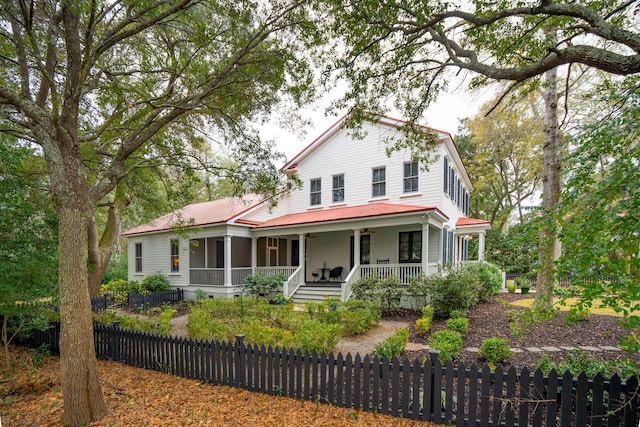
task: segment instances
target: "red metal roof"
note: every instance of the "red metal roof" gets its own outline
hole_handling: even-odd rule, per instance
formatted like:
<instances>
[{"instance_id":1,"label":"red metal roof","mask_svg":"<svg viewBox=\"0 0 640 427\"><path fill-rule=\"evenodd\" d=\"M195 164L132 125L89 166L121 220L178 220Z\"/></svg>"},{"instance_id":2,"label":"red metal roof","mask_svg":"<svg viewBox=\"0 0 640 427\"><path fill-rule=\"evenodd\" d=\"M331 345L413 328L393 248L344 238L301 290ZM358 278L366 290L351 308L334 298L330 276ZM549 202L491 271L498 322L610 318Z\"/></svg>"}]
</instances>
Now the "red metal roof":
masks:
<instances>
[{"instance_id":1,"label":"red metal roof","mask_svg":"<svg viewBox=\"0 0 640 427\"><path fill-rule=\"evenodd\" d=\"M197 226L210 225L229 221L260 203L261 199L255 195L247 195L241 198L239 197L233 197L206 202L201 203L191 204L156 219L146 224L141 225L128 230L122 234L126 236L136 234L168 230L179 222L189 225Z\"/></svg>"},{"instance_id":2,"label":"red metal roof","mask_svg":"<svg viewBox=\"0 0 640 427\"><path fill-rule=\"evenodd\" d=\"M265 228L308 224L344 220L394 215L432 211L437 211L445 218L447 217L435 207L431 207L414 205L392 204L382 202L365 205L317 210L307 212L291 214L278 217L259 224L256 228Z\"/></svg>"},{"instance_id":3,"label":"red metal roof","mask_svg":"<svg viewBox=\"0 0 640 427\"><path fill-rule=\"evenodd\" d=\"M456 223L456 227L472 226L477 225L486 225L490 224L490 221L464 217L465 218L460 218Z\"/></svg>"}]
</instances>

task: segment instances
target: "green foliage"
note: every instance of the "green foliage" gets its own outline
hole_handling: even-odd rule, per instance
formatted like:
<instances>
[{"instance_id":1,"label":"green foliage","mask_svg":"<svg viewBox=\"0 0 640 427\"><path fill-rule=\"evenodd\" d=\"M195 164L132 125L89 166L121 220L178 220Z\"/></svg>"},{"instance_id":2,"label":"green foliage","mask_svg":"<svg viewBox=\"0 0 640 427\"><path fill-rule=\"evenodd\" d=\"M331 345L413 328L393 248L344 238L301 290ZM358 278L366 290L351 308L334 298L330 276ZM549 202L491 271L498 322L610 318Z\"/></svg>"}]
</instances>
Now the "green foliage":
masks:
<instances>
[{"instance_id":1,"label":"green foliage","mask_svg":"<svg viewBox=\"0 0 640 427\"><path fill-rule=\"evenodd\" d=\"M30 355L33 368L37 370L41 366L43 362L50 354L50 350L47 344L43 344L36 348L31 350Z\"/></svg>"},{"instance_id":2,"label":"green foliage","mask_svg":"<svg viewBox=\"0 0 640 427\"><path fill-rule=\"evenodd\" d=\"M170 328L170 322L173 317L177 312L175 308L168 307L161 312L158 317L158 325L156 329L159 334L164 335L168 335Z\"/></svg>"},{"instance_id":3,"label":"green foliage","mask_svg":"<svg viewBox=\"0 0 640 427\"><path fill-rule=\"evenodd\" d=\"M449 314L449 318L454 319L462 318L466 318L466 312L463 310L452 310Z\"/></svg>"},{"instance_id":4,"label":"green foliage","mask_svg":"<svg viewBox=\"0 0 640 427\"><path fill-rule=\"evenodd\" d=\"M280 287L282 286L282 282L287 278L282 275L273 275L253 274L255 275L250 275L245 278L245 283L244 290L247 294L256 298L261 297L268 297Z\"/></svg>"},{"instance_id":5,"label":"green foliage","mask_svg":"<svg viewBox=\"0 0 640 427\"><path fill-rule=\"evenodd\" d=\"M107 265L102 281L103 285L114 279L128 280L128 262L126 254L113 254L110 259Z\"/></svg>"},{"instance_id":6,"label":"green foliage","mask_svg":"<svg viewBox=\"0 0 640 427\"><path fill-rule=\"evenodd\" d=\"M291 331L272 326L266 325L259 321L251 321L243 325L241 331L245 336L245 340L249 343L274 347L278 346L281 348L291 348L294 344L294 338Z\"/></svg>"},{"instance_id":7,"label":"green foliage","mask_svg":"<svg viewBox=\"0 0 640 427\"><path fill-rule=\"evenodd\" d=\"M502 275L499 268L489 263L480 263L476 264L471 264L467 266L469 271L477 276L479 281L478 296L479 301L486 301L491 296L495 295L500 291L502 284Z\"/></svg>"},{"instance_id":8,"label":"green foliage","mask_svg":"<svg viewBox=\"0 0 640 427\"><path fill-rule=\"evenodd\" d=\"M622 314L629 333L620 344L629 351L640 351L640 299L640 258L637 253L640 246L637 219L640 215L640 95L637 89L638 77L628 79L619 86L599 88L598 99L606 98L612 112L607 118L583 129L572 143L578 147L568 158L568 178L561 200L561 211L558 218L561 228L560 238L563 248L563 254L559 262L558 273L561 277L571 277L572 286L561 298L575 297L579 300L576 312L588 310L597 300L605 307L610 307Z\"/></svg>"},{"instance_id":9,"label":"green foliage","mask_svg":"<svg viewBox=\"0 0 640 427\"><path fill-rule=\"evenodd\" d=\"M395 276L390 276L382 277L376 276L362 278L352 284L352 290L356 299L372 302L379 305L383 310L389 310L397 308L400 303L402 295L404 295L404 289L400 284L399 279Z\"/></svg>"},{"instance_id":10,"label":"green foliage","mask_svg":"<svg viewBox=\"0 0 640 427\"><path fill-rule=\"evenodd\" d=\"M141 283L145 290L151 292L171 290L169 278L160 273L157 273L152 275L147 276L143 279Z\"/></svg>"},{"instance_id":11,"label":"green foliage","mask_svg":"<svg viewBox=\"0 0 640 427\"><path fill-rule=\"evenodd\" d=\"M459 352L462 348L462 336L459 332L447 329L444 330L436 331L429 337L429 346L431 349L439 351L439 359L443 364L449 361L457 358Z\"/></svg>"},{"instance_id":12,"label":"green foliage","mask_svg":"<svg viewBox=\"0 0 640 427\"><path fill-rule=\"evenodd\" d=\"M478 277L465 267L456 267L446 266L437 274L426 276L422 278L419 285L428 297L429 304L434 307L436 315L444 318L448 318L453 310L466 310L478 302L478 297L479 281Z\"/></svg>"},{"instance_id":13,"label":"green foliage","mask_svg":"<svg viewBox=\"0 0 640 427\"><path fill-rule=\"evenodd\" d=\"M629 359L605 359L594 356L583 350L574 350L565 356L563 360L558 363L554 362L547 356L538 360L537 365L546 375L553 369L562 374L567 370L576 375L583 371L589 378L593 378L597 373L601 373L603 377L608 378L617 373L622 378L628 378L634 375L638 375L638 367Z\"/></svg>"},{"instance_id":14,"label":"green foliage","mask_svg":"<svg viewBox=\"0 0 640 427\"><path fill-rule=\"evenodd\" d=\"M445 322L448 329L459 332L462 335L466 335L468 332L468 319L463 317L457 318L451 318L446 320Z\"/></svg>"},{"instance_id":15,"label":"green foliage","mask_svg":"<svg viewBox=\"0 0 640 427\"><path fill-rule=\"evenodd\" d=\"M376 306L362 301L353 300L344 303L343 308L339 310L340 318L340 323L342 327L342 333L346 335L359 335L365 333L380 321L380 311Z\"/></svg>"},{"instance_id":16,"label":"green foliage","mask_svg":"<svg viewBox=\"0 0 640 427\"><path fill-rule=\"evenodd\" d=\"M400 355L404 350L409 338L409 331L405 328L399 328L395 333L376 346L375 354L380 358L385 358L392 359Z\"/></svg>"},{"instance_id":17,"label":"green foliage","mask_svg":"<svg viewBox=\"0 0 640 427\"><path fill-rule=\"evenodd\" d=\"M415 325L417 332L422 335L426 335L430 332L431 328L432 318L430 317L423 317L416 320Z\"/></svg>"},{"instance_id":18,"label":"green foliage","mask_svg":"<svg viewBox=\"0 0 640 427\"><path fill-rule=\"evenodd\" d=\"M507 340L495 337L491 338L488 338L483 341L479 350L479 356L484 359L493 364L496 364L504 361L510 358L513 353L508 344Z\"/></svg>"},{"instance_id":19,"label":"green foliage","mask_svg":"<svg viewBox=\"0 0 640 427\"><path fill-rule=\"evenodd\" d=\"M435 313L435 311L434 307L429 305L424 305L421 311L422 313L422 317L425 318L432 319Z\"/></svg>"},{"instance_id":20,"label":"green foliage","mask_svg":"<svg viewBox=\"0 0 640 427\"><path fill-rule=\"evenodd\" d=\"M142 282L130 281L123 279L113 279L108 282L100 286L100 295L107 295L113 301L120 303L127 301L128 293L146 293L146 288Z\"/></svg>"},{"instance_id":21,"label":"green foliage","mask_svg":"<svg viewBox=\"0 0 640 427\"><path fill-rule=\"evenodd\" d=\"M204 290L200 289L196 289L194 293L196 300L198 301L202 300L207 299L207 294Z\"/></svg>"},{"instance_id":22,"label":"green foliage","mask_svg":"<svg viewBox=\"0 0 640 427\"><path fill-rule=\"evenodd\" d=\"M293 332L294 345L302 349L311 351L315 350L319 352L330 352L337 343L339 338L341 327L336 324L324 324L311 320L307 320L298 329Z\"/></svg>"}]
</instances>

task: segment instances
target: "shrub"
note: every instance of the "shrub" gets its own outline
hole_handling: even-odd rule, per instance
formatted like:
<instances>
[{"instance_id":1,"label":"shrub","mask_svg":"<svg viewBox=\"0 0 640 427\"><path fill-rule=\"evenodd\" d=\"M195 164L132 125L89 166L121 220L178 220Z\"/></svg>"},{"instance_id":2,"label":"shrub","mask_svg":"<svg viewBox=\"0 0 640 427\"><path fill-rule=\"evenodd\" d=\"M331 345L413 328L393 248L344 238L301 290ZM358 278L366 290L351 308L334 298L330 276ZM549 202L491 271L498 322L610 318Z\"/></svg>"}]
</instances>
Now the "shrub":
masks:
<instances>
[{"instance_id":1,"label":"shrub","mask_svg":"<svg viewBox=\"0 0 640 427\"><path fill-rule=\"evenodd\" d=\"M290 348L294 342L292 332L287 330L265 325L258 321L246 323L242 329L242 333L245 334L245 338L248 343L256 344L274 347L278 346L282 348Z\"/></svg>"},{"instance_id":2,"label":"shrub","mask_svg":"<svg viewBox=\"0 0 640 427\"><path fill-rule=\"evenodd\" d=\"M439 350L439 358L442 364L457 358L457 356L462 347L462 337L460 333L456 331L446 329L444 330L436 331L431 336L429 340L429 347L435 350Z\"/></svg>"},{"instance_id":3,"label":"shrub","mask_svg":"<svg viewBox=\"0 0 640 427\"><path fill-rule=\"evenodd\" d=\"M420 284L423 288L428 297L430 305L434 307L436 315L441 317L448 318L453 310L466 310L478 302L477 296L478 282L477 277L464 268L456 268L449 266L444 268L437 274L423 277Z\"/></svg>"},{"instance_id":4,"label":"shrub","mask_svg":"<svg viewBox=\"0 0 640 427\"><path fill-rule=\"evenodd\" d=\"M484 263L479 263L477 264L470 264L465 266L471 274L474 274L478 279L477 297L479 301L486 301L491 296L495 295L500 291L502 284L502 277L500 269L492 264Z\"/></svg>"},{"instance_id":5,"label":"shrub","mask_svg":"<svg viewBox=\"0 0 640 427\"><path fill-rule=\"evenodd\" d=\"M559 364L554 362L546 356L542 358L535 364L547 375L551 369L555 369L557 372L562 373L568 370L575 375L583 371L589 378L593 378L597 373L601 373L606 379L616 373L622 378L627 378L633 375L637 375L637 369L631 360L627 359L606 360L601 358L597 358L585 351L579 350L571 351Z\"/></svg>"},{"instance_id":6,"label":"shrub","mask_svg":"<svg viewBox=\"0 0 640 427\"><path fill-rule=\"evenodd\" d=\"M100 295L108 295L111 300L120 303L127 301L127 297L129 292L138 293L145 293L145 288L142 283L135 281L129 281L122 279L114 279L100 286Z\"/></svg>"},{"instance_id":7,"label":"shrub","mask_svg":"<svg viewBox=\"0 0 640 427\"><path fill-rule=\"evenodd\" d=\"M145 290L150 292L165 291L171 289L170 283L168 278L160 273L155 273L157 274L150 275L144 278L141 282Z\"/></svg>"},{"instance_id":8,"label":"shrub","mask_svg":"<svg viewBox=\"0 0 640 427\"><path fill-rule=\"evenodd\" d=\"M415 325L417 332L422 335L425 335L429 333L431 328L432 319L430 318L423 317L418 319L417 318Z\"/></svg>"},{"instance_id":9,"label":"shrub","mask_svg":"<svg viewBox=\"0 0 640 427\"><path fill-rule=\"evenodd\" d=\"M376 276L362 278L353 284L352 288L355 298L361 300L372 302L378 305L383 309L388 310L397 308L400 303L402 295L404 294L404 288L401 286L398 278L394 276L390 276L383 278Z\"/></svg>"},{"instance_id":10,"label":"shrub","mask_svg":"<svg viewBox=\"0 0 640 427\"><path fill-rule=\"evenodd\" d=\"M459 332L462 335L466 335L468 332L468 319L463 317L459 317L457 318L451 318L446 320L445 322L448 329Z\"/></svg>"},{"instance_id":11,"label":"shrub","mask_svg":"<svg viewBox=\"0 0 640 427\"><path fill-rule=\"evenodd\" d=\"M409 331L405 328L399 328L396 332L381 343L377 345L375 351L378 357L382 359L383 358L393 359L402 353L408 341L409 335Z\"/></svg>"},{"instance_id":12,"label":"shrub","mask_svg":"<svg viewBox=\"0 0 640 427\"><path fill-rule=\"evenodd\" d=\"M432 306L428 305L425 305L422 309L422 317L432 319L434 315L435 311L435 310Z\"/></svg>"},{"instance_id":13,"label":"shrub","mask_svg":"<svg viewBox=\"0 0 640 427\"><path fill-rule=\"evenodd\" d=\"M461 310L452 310L449 314L449 318L453 319L462 318L466 318L466 315L465 311Z\"/></svg>"},{"instance_id":14,"label":"shrub","mask_svg":"<svg viewBox=\"0 0 640 427\"><path fill-rule=\"evenodd\" d=\"M340 330L340 325L334 324L324 324L316 322L312 320L308 320L301 325L293 334L293 343L294 347L312 351L323 352L327 353L331 351L338 341Z\"/></svg>"},{"instance_id":15,"label":"shrub","mask_svg":"<svg viewBox=\"0 0 640 427\"><path fill-rule=\"evenodd\" d=\"M282 275L271 275L269 276L261 274L253 274L255 275L250 275L245 278L245 283L244 290L247 294L257 298L261 296L267 297L278 289L282 284L286 277Z\"/></svg>"},{"instance_id":16,"label":"shrub","mask_svg":"<svg viewBox=\"0 0 640 427\"><path fill-rule=\"evenodd\" d=\"M339 310L340 318L340 323L342 326L342 333L348 335L358 335L362 334L378 323L380 319L380 313L378 308L373 304L355 300L345 303L343 309Z\"/></svg>"},{"instance_id":17,"label":"shrub","mask_svg":"<svg viewBox=\"0 0 640 427\"><path fill-rule=\"evenodd\" d=\"M102 281L102 283L107 283L114 279L128 280L128 262L126 254L113 254L110 259L107 265Z\"/></svg>"},{"instance_id":18,"label":"shrub","mask_svg":"<svg viewBox=\"0 0 640 427\"><path fill-rule=\"evenodd\" d=\"M504 361L511 357L513 353L511 349L509 348L507 340L495 337L486 339L483 341L479 350L479 356L491 363L496 364Z\"/></svg>"}]
</instances>

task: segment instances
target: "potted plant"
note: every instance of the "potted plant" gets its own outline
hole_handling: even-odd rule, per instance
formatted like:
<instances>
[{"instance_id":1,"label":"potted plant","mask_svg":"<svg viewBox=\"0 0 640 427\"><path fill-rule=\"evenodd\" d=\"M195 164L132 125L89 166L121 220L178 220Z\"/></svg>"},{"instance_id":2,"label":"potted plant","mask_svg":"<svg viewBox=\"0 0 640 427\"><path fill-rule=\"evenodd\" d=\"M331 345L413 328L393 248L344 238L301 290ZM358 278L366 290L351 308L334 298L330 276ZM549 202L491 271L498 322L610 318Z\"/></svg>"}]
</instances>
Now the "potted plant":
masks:
<instances>
[{"instance_id":1,"label":"potted plant","mask_svg":"<svg viewBox=\"0 0 640 427\"><path fill-rule=\"evenodd\" d=\"M516 287L515 280L507 280L506 283L506 287L508 292L511 293L515 293Z\"/></svg>"},{"instance_id":2,"label":"potted plant","mask_svg":"<svg viewBox=\"0 0 640 427\"><path fill-rule=\"evenodd\" d=\"M529 294L530 284L529 280L522 278L518 278L517 285L520 289L522 294Z\"/></svg>"}]
</instances>

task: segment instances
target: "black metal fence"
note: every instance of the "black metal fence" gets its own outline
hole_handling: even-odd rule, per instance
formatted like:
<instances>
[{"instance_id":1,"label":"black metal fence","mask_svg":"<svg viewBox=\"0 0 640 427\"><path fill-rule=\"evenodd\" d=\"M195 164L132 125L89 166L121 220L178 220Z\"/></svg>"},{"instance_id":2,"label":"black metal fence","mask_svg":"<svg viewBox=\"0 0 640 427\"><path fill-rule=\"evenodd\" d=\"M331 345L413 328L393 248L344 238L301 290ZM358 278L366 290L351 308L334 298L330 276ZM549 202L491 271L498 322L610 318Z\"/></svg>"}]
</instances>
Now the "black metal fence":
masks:
<instances>
[{"instance_id":1,"label":"black metal fence","mask_svg":"<svg viewBox=\"0 0 640 427\"><path fill-rule=\"evenodd\" d=\"M131 310L136 310L140 308L145 311L152 307L159 306L165 303L182 301L184 298L184 290L179 288L166 291L158 291L145 294L133 293L128 293L126 297L119 298L111 298L112 296L107 295L91 298L92 311L96 313L100 313L113 306L125 307ZM126 298L126 303L116 303L117 300L123 300Z\"/></svg>"},{"instance_id":2,"label":"black metal fence","mask_svg":"<svg viewBox=\"0 0 640 427\"><path fill-rule=\"evenodd\" d=\"M532 373L526 367L519 371L512 367L505 371L499 365L493 373L486 365L481 370L476 366L454 365L450 362L442 366L435 352L423 363L419 361L379 359L375 356L321 354L244 344L243 336L238 336L236 343L197 340L160 336L97 325L94 329L96 352L99 357L146 369L160 371L213 384L223 384L263 393L309 400L400 417L458 426L615 426L636 427L638 423L638 383L635 376L623 382L617 374L607 380L600 374L589 380L584 373L574 376L568 371L561 375L553 371L546 377L539 369ZM58 350L59 329L55 327L46 331L36 333L28 344L35 346L46 344L54 351Z\"/></svg>"}]
</instances>

